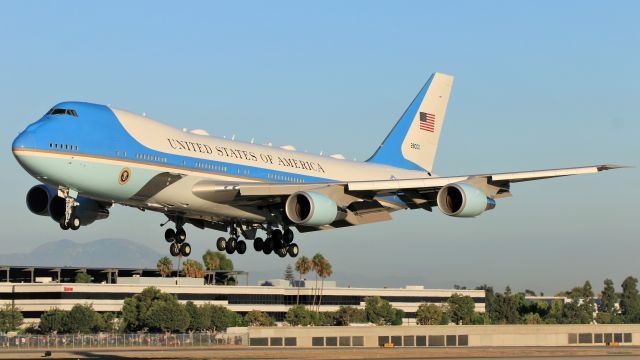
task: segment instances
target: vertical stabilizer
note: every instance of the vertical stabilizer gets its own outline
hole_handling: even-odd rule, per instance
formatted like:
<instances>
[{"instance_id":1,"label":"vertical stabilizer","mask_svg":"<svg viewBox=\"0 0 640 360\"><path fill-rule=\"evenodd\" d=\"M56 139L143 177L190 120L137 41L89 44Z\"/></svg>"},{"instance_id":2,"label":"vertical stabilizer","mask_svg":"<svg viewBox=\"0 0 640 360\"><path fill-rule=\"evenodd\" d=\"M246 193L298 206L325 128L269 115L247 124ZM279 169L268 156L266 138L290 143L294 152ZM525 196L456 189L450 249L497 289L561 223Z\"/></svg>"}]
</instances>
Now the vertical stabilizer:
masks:
<instances>
[{"instance_id":1,"label":"vertical stabilizer","mask_svg":"<svg viewBox=\"0 0 640 360\"><path fill-rule=\"evenodd\" d=\"M453 76L435 72L429 79L409 106L371 158L366 161L414 170L432 171L439 139L444 122L446 110L453 81Z\"/></svg>"}]
</instances>

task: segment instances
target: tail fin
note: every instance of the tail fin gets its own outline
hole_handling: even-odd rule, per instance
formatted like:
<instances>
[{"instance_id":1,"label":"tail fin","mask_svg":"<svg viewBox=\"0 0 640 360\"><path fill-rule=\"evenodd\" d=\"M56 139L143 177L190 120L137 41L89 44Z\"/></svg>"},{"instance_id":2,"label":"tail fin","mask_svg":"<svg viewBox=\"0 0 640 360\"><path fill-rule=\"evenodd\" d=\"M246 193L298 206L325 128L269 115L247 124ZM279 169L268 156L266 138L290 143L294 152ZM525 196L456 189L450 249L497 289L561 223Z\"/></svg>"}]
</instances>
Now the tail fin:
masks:
<instances>
[{"instance_id":1,"label":"tail fin","mask_svg":"<svg viewBox=\"0 0 640 360\"><path fill-rule=\"evenodd\" d=\"M368 161L407 169L428 171L432 170L441 131L444 123L446 110L453 81L453 76L435 72L426 83L373 155Z\"/></svg>"}]
</instances>

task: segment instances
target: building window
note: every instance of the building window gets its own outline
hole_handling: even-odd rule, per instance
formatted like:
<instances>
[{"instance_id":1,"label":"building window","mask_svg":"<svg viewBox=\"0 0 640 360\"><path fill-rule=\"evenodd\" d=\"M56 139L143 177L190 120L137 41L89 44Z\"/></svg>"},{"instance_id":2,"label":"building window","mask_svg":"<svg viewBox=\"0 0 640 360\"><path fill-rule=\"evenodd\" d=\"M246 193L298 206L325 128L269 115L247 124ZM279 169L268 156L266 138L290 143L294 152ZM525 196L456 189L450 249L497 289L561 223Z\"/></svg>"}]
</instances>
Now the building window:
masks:
<instances>
[{"instance_id":1,"label":"building window","mask_svg":"<svg viewBox=\"0 0 640 360\"><path fill-rule=\"evenodd\" d=\"M433 346L444 346L445 344L445 342L444 335L429 335L428 338L429 339L428 344L430 347Z\"/></svg>"},{"instance_id":2,"label":"building window","mask_svg":"<svg viewBox=\"0 0 640 360\"><path fill-rule=\"evenodd\" d=\"M252 346L268 346L268 338L264 337L265 338L250 338L249 341L249 345Z\"/></svg>"},{"instance_id":3,"label":"building window","mask_svg":"<svg viewBox=\"0 0 640 360\"><path fill-rule=\"evenodd\" d=\"M391 336L391 341L389 341L395 345L393 346L399 346L399 347L403 346L402 340L402 336Z\"/></svg>"}]
</instances>

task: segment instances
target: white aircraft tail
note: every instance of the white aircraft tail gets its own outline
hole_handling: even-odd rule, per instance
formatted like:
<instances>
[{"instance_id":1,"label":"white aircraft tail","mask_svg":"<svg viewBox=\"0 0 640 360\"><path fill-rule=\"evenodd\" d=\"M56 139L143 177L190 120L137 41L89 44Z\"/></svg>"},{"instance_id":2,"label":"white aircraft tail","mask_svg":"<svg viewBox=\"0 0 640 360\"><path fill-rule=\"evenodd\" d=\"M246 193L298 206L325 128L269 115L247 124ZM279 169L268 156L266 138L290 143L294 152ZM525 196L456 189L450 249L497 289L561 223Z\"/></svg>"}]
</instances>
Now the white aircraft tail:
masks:
<instances>
[{"instance_id":1,"label":"white aircraft tail","mask_svg":"<svg viewBox=\"0 0 640 360\"><path fill-rule=\"evenodd\" d=\"M372 157L366 161L414 170L432 171L439 139L445 119L446 110L453 82L453 76L435 72L429 79L389 133Z\"/></svg>"}]
</instances>

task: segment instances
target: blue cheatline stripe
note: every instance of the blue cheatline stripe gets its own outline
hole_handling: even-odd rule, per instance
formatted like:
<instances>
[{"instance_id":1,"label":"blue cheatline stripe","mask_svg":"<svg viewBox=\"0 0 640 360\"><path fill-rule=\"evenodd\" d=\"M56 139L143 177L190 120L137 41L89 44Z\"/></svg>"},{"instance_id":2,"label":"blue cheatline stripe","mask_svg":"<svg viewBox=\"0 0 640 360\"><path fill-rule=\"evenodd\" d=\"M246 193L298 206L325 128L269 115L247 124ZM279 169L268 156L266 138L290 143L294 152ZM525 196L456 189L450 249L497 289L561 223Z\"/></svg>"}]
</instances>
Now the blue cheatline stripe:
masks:
<instances>
[{"instance_id":1,"label":"blue cheatline stripe","mask_svg":"<svg viewBox=\"0 0 640 360\"><path fill-rule=\"evenodd\" d=\"M415 163L408 160L403 156L401 147L406 136L425 96L435 75L434 73L428 80L413 101L405 111L394 127L377 150L367 162L383 164L413 170L429 171L431 169L425 169Z\"/></svg>"}]
</instances>

